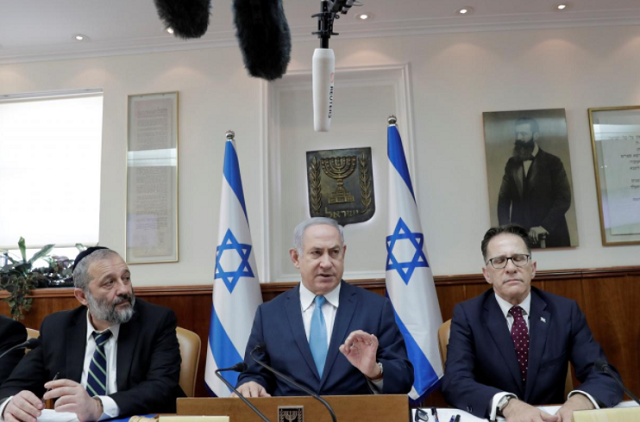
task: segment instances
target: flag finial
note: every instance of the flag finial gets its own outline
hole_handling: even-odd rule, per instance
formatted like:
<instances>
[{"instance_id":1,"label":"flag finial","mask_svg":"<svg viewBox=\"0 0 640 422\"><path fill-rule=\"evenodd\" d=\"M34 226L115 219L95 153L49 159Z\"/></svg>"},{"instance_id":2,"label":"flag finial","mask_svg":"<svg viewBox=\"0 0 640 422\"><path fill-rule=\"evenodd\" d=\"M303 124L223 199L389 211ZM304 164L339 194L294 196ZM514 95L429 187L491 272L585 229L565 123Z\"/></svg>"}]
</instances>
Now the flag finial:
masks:
<instances>
[{"instance_id":1,"label":"flag finial","mask_svg":"<svg viewBox=\"0 0 640 422\"><path fill-rule=\"evenodd\" d=\"M390 115L388 118L388 124L390 125L394 125L395 123L396 125L397 119L395 115Z\"/></svg>"},{"instance_id":2,"label":"flag finial","mask_svg":"<svg viewBox=\"0 0 640 422\"><path fill-rule=\"evenodd\" d=\"M226 138L232 140L233 140L235 136L235 132L231 130L228 130L226 133Z\"/></svg>"}]
</instances>

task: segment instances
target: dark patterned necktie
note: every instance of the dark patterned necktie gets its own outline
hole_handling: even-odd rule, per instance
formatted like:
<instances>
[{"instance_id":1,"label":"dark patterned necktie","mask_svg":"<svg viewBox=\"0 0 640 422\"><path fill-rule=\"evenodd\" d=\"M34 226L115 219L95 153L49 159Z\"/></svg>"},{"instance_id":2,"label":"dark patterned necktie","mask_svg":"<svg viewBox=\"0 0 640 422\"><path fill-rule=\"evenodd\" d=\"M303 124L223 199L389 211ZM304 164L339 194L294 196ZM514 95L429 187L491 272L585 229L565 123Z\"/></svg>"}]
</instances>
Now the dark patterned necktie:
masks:
<instances>
[{"instance_id":1,"label":"dark patterned necktie","mask_svg":"<svg viewBox=\"0 0 640 422\"><path fill-rule=\"evenodd\" d=\"M94 331L92 334L96 344L96 348L90 363L86 389L90 397L106 395L107 373L107 363L105 349L105 345L112 333L109 329L101 333Z\"/></svg>"},{"instance_id":2,"label":"dark patterned necktie","mask_svg":"<svg viewBox=\"0 0 640 422\"><path fill-rule=\"evenodd\" d=\"M514 317L514 322L511 328L511 337L513 341L523 381L526 383L528 366L529 344L529 334L527 326L523 316L523 309L519 306L514 306L508 312Z\"/></svg>"}]
</instances>

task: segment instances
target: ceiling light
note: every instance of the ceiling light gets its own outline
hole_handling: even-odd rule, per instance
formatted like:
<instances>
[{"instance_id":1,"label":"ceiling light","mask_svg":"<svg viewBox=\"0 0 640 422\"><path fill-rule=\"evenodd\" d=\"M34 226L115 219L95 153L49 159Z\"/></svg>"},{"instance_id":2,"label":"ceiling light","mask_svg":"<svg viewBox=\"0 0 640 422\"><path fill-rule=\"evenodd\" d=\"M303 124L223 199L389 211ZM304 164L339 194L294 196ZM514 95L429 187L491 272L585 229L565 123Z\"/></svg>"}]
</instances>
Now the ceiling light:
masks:
<instances>
[{"instance_id":1,"label":"ceiling light","mask_svg":"<svg viewBox=\"0 0 640 422\"><path fill-rule=\"evenodd\" d=\"M560 11L564 10L569 6L566 4L558 4L556 7L556 9Z\"/></svg>"},{"instance_id":2,"label":"ceiling light","mask_svg":"<svg viewBox=\"0 0 640 422\"><path fill-rule=\"evenodd\" d=\"M169 27L167 27L166 30L166 32L173 35L174 33L174 32L173 28Z\"/></svg>"},{"instance_id":3,"label":"ceiling light","mask_svg":"<svg viewBox=\"0 0 640 422\"><path fill-rule=\"evenodd\" d=\"M75 39L77 41L85 41L89 39L86 35L80 34L75 34L74 36L73 34L73 39Z\"/></svg>"},{"instance_id":4,"label":"ceiling light","mask_svg":"<svg viewBox=\"0 0 640 422\"><path fill-rule=\"evenodd\" d=\"M456 13L461 15L465 15L469 14L473 12L473 9L470 7L465 7L456 11Z\"/></svg>"},{"instance_id":5,"label":"ceiling light","mask_svg":"<svg viewBox=\"0 0 640 422\"><path fill-rule=\"evenodd\" d=\"M373 16L367 13L364 13L357 15L357 17L360 20L367 20L371 18Z\"/></svg>"}]
</instances>

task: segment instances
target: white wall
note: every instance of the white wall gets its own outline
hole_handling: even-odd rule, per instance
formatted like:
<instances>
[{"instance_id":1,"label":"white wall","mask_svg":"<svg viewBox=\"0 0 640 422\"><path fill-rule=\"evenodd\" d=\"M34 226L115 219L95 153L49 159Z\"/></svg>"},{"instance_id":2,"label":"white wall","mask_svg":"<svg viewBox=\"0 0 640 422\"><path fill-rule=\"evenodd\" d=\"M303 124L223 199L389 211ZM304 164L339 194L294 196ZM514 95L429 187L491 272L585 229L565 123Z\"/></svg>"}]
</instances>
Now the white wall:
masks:
<instances>
[{"instance_id":1,"label":"white wall","mask_svg":"<svg viewBox=\"0 0 640 422\"><path fill-rule=\"evenodd\" d=\"M337 37L331 41L340 67L410 63L414 132L417 168L411 170L417 181L417 195L432 268L436 275L478 273L482 264L478 245L490 222L482 126L482 111L548 108L566 108L580 246L575 249L537 252L538 269L553 269L640 265L640 246L602 247L587 112L588 107L640 105L640 27L598 27L584 28L425 35L391 38L350 40ZM104 89L104 125L100 243L124 253L126 117L126 95L176 90L180 92L180 263L133 266L135 285L206 284L212 282L219 203L225 130L235 130L251 227L256 248L263 243L260 140L262 135L261 82L246 76L237 47L230 48L18 64L0 66L0 90L1 94L96 87ZM315 42L295 44L290 71L308 69ZM367 253L357 237L348 239L350 260ZM271 251L271 261L280 260L282 251ZM375 180L376 185L383 187L387 180ZM340 97L336 92L336 110Z\"/></svg>"}]
</instances>

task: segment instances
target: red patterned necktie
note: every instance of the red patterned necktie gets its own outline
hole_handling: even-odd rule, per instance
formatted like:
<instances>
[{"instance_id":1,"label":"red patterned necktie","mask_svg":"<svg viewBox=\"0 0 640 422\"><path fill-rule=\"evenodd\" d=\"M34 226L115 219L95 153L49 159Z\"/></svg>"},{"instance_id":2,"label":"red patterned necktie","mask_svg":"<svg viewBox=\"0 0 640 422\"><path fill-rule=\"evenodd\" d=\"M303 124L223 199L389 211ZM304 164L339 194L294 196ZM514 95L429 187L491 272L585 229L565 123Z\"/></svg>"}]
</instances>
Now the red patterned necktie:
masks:
<instances>
[{"instance_id":1,"label":"red patterned necktie","mask_svg":"<svg viewBox=\"0 0 640 422\"><path fill-rule=\"evenodd\" d=\"M519 306L514 306L508 312L513 316L514 320L511 330L511 337L514 343L516 353L522 376L523 382L526 382L528 366L529 344L529 334L527 326L523 316L523 309Z\"/></svg>"}]
</instances>

